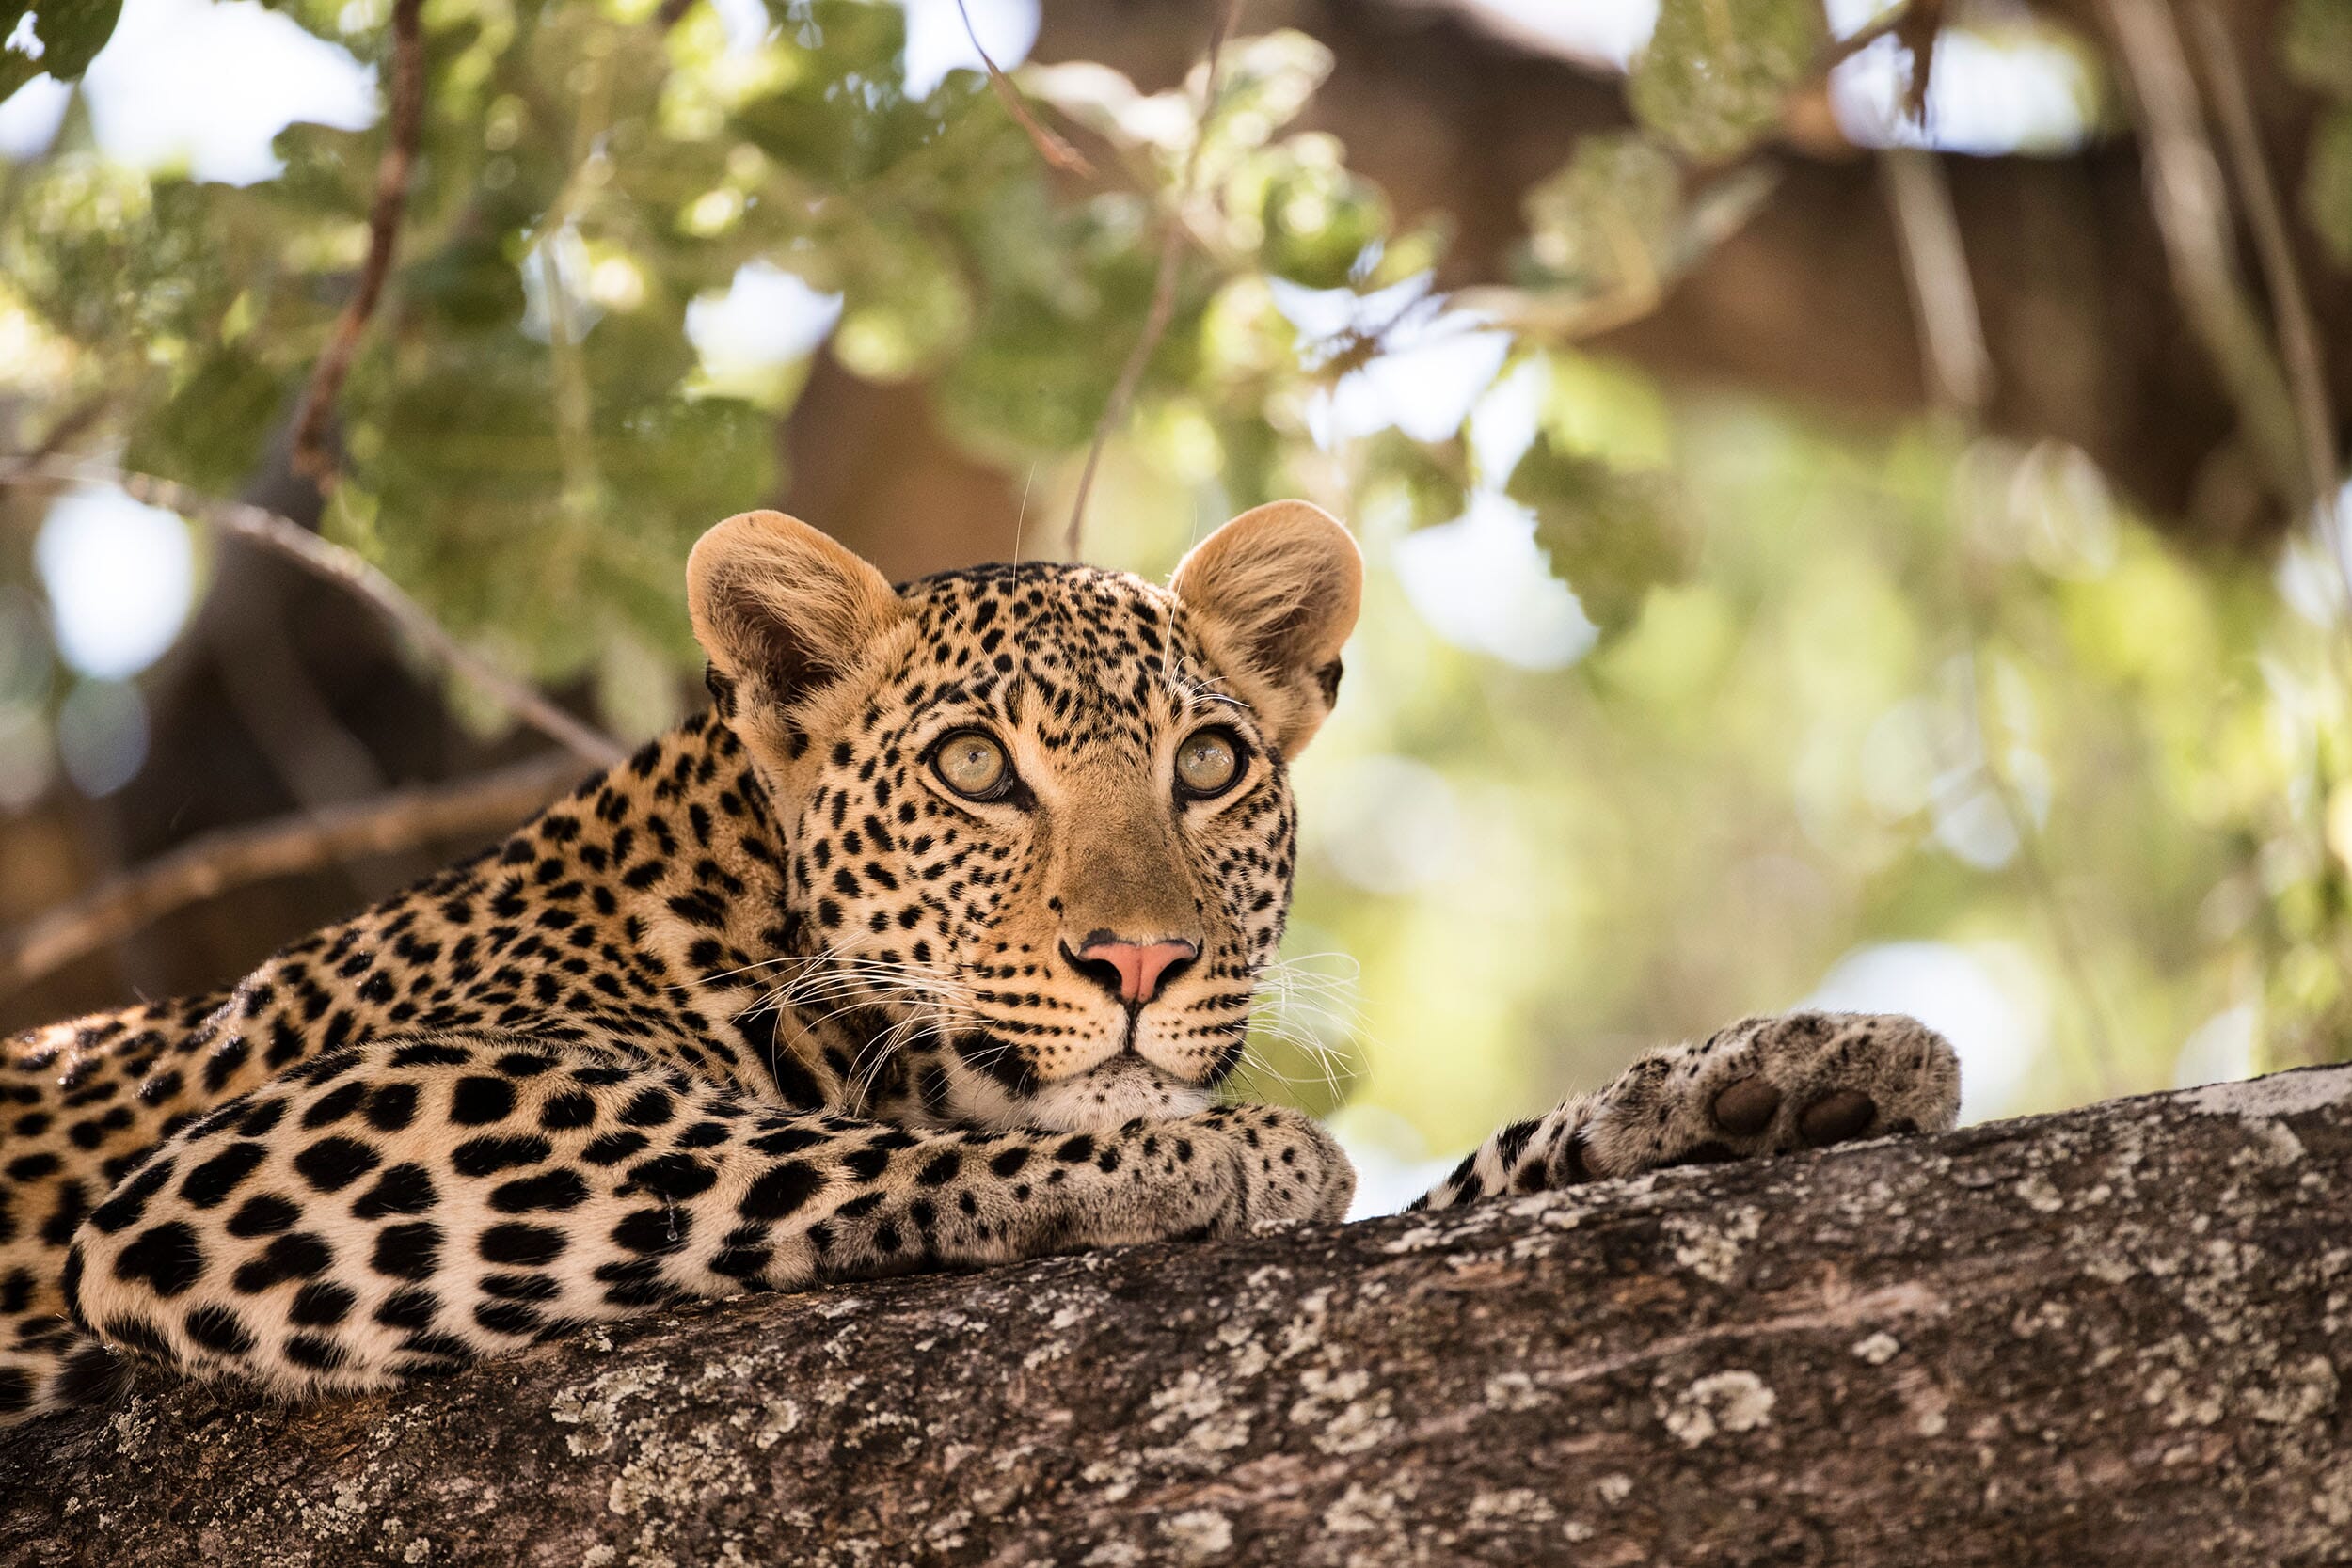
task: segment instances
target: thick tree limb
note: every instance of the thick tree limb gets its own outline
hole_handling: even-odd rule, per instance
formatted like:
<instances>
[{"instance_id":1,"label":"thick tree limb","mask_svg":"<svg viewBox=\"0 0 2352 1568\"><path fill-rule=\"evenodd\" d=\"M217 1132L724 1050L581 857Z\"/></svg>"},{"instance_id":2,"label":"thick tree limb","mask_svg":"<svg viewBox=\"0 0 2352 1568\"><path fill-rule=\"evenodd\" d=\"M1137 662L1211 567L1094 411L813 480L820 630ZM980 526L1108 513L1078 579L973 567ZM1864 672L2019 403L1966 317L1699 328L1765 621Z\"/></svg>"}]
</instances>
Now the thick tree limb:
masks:
<instances>
[{"instance_id":1,"label":"thick tree limb","mask_svg":"<svg viewBox=\"0 0 2352 1568\"><path fill-rule=\"evenodd\" d=\"M370 245L352 296L340 314L311 374L293 421L291 466L326 490L331 487L339 467L326 435L360 339L379 301L391 266L421 134L425 84L421 0L393 0L390 20L391 49L386 145L379 160L369 221Z\"/></svg>"},{"instance_id":2,"label":"thick tree limb","mask_svg":"<svg viewBox=\"0 0 2352 1568\"><path fill-rule=\"evenodd\" d=\"M594 1332L403 1393L284 1412L242 1394L171 1387L82 1426L33 1429L0 1453L0 1560L29 1563L1498 1563L2310 1564L2339 1561L2352 1517L2343 1373L2352 1351L2352 1069L2333 1068L1821 1156L1690 1172L1339 1228L1077 1257L985 1274L750 1299Z\"/></svg>"},{"instance_id":3,"label":"thick tree limb","mask_svg":"<svg viewBox=\"0 0 2352 1568\"><path fill-rule=\"evenodd\" d=\"M580 765L568 755L539 759L456 784L396 790L378 797L270 822L206 833L0 938L0 995L32 983L173 911L269 878L312 871L363 857L393 853L516 824L579 777Z\"/></svg>"}]
</instances>

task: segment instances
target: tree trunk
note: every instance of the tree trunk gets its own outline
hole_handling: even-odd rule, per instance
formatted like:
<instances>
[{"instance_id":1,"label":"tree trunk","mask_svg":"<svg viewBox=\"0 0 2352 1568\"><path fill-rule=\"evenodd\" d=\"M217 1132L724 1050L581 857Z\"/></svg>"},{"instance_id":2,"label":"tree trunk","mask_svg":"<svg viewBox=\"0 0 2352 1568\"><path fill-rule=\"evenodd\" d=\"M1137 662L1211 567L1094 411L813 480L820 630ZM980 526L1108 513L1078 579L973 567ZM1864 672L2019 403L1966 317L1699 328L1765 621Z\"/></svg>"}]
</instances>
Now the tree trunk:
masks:
<instances>
[{"instance_id":1,"label":"tree trunk","mask_svg":"<svg viewBox=\"0 0 2352 1568\"><path fill-rule=\"evenodd\" d=\"M1347 1227L1066 1258L1002 1271L750 1299L603 1329L402 1392L288 1412L244 1394L183 1386L141 1393L111 1417L29 1431L0 1453L0 1561L39 1563L2300 1563L2341 1562L2352 1532L2352 1465L2339 1370L2352 1354L2352 1069L2326 1069L1820 1156L1695 1171Z\"/></svg>"}]
</instances>

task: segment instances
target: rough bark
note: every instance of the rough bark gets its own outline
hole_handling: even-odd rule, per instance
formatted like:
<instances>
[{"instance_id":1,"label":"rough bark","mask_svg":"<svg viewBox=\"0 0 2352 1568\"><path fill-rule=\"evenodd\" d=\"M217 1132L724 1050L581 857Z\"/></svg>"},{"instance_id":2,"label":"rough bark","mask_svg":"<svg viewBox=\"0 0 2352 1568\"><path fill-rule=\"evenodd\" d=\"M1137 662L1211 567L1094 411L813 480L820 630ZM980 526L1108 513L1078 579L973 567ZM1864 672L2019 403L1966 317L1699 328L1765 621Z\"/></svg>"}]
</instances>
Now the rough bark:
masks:
<instances>
[{"instance_id":1,"label":"rough bark","mask_svg":"<svg viewBox=\"0 0 2352 1568\"><path fill-rule=\"evenodd\" d=\"M238 1393L168 1387L79 1427L35 1429L0 1451L0 1560L15 1563L2341 1563L2352 1533L2352 1465L2340 1370L2352 1355L2352 1069L2328 1069L1824 1155L1690 1172L1335 1228L1059 1259L1020 1268L722 1304L596 1332L404 1392L287 1412Z\"/></svg>"}]
</instances>

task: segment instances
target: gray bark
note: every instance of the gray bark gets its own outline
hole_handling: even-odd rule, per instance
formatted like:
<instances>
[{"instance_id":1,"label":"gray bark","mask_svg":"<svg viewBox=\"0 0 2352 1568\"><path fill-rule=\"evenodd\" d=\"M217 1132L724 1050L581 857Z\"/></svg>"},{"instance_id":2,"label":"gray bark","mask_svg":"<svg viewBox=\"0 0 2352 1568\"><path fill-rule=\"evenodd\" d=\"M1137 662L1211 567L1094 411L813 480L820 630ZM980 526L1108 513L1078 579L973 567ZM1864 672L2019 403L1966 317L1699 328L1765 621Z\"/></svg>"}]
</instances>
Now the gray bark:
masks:
<instances>
[{"instance_id":1,"label":"gray bark","mask_svg":"<svg viewBox=\"0 0 2352 1568\"><path fill-rule=\"evenodd\" d=\"M398 1393L284 1411L235 1390L150 1387L107 1416L28 1431L0 1449L0 1561L146 1564L1251 1563L2343 1563L2352 1546L2352 1462L2341 1379L2352 1353L2352 1069L2328 1069L1820 1155L1686 1172L1342 1227L1073 1257L989 1273L747 1299L610 1327Z\"/></svg>"}]
</instances>

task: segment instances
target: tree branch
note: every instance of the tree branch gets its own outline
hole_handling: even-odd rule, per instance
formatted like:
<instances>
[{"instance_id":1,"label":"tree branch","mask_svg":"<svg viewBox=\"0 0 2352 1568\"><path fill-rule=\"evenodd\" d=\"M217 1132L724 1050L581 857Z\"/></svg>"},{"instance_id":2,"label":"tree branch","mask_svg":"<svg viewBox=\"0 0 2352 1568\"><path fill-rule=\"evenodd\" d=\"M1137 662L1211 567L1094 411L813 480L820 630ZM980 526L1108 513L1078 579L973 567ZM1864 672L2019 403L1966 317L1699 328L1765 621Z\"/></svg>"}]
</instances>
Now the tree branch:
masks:
<instances>
[{"instance_id":1,"label":"tree branch","mask_svg":"<svg viewBox=\"0 0 2352 1568\"><path fill-rule=\"evenodd\" d=\"M2195 85L2173 19L2164 0L2100 0L2100 8L2137 106L2149 198L2182 305L2237 406L2244 431L2280 494L2296 497L2305 488L2304 462L2288 387L2260 318L2248 298L2234 263L2234 237L2217 163L2203 127Z\"/></svg>"},{"instance_id":2,"label":"tree branch","mask_svg":"<svg viewBox=\"0 0 2352 1568\"><path fill-rule=\"evenodd\" d=\"M332 486L340 466L326 435L361 336L378 303L391 265L421 138L425 86L421 16L423 0L393 0L390 21L391 66L386 146L380 158L369 221L370 246L353 294L342 309L317 361L293 420L291 467L318 484L323 494Z\"/></svg>"},{"instance_id":3,"label":"tree branch","mask_svg":"<svg viewBox=\"0 0 2352 1568\"><path fill-rule=\"evenodd\" d=\"M1811 1156L1684 1171L1339 1227L1100 1252L985 1272L747 1297L614 1323L392 1393L288 1409L238 1388L152 1386L109 1416L34 1426L0 1449L0 1558L12 1562L468 1564L686 1563L1108 1564L1392 1568L1433 1563L1706 1568L1796 1563L2095 1567L2340 1562L2352 1511L2342 1369L2352 1366L2343 1216L2352 1209L2352 1069L2328 1069Z\"/></svg>"},{"instance_id":4,"label":"tree branch","mask_svg":"<svg viewBox=\"0 0 2352 1568\"><path fill-rule=\"evenodd\" d=\"M1172 317L1179 264L1189 230L1183 213L1192 195L1201 150L1216 106L1224 45L1237 25L1244 0L1232 0L1219 16L1208 41L1203 96L1196 134L1188 150L1171 210L1165 214L1152 293L1143 329L1121 371L1095 432L1074 495L1064 545L1064 558L1073 562L1082 560L1085 510L1099 464L1110 436L1122 421L1151 356Z\"/></svg>"},{"instance_id":5,"label":"tree branch","mask_svg":"<svg viewBox=\"0 0 2352 1568\"><path fill-rule=\"evenodd\" d=\"M206 833L0 938L0 992L21 989L177 910L263 879L312 871L358 858L393 854L449 839L516 824L578 779L578 761L557 754L453 784L401 789L369 800L272 821Z\"/></svg>"},{"instance_id":6,"label":"tree branch","mask_svg":"<svg viewBox=\"0 0 2352 1568\"><path fill-rule=\"evenodd\" d=\"M993 89L1010 117L1024 130L1041 157L1052 167L1090 179L1095 171L1090 161L1080 150L1042 123L1030 108L1022 92L991 55L977 36L965 0L957 0L958 9L972 46L980 58Z\"/></svg>"},{"instance_id":7,"label":"tree branch","mask_svg":"<svg viewBox=\"0 0 2352 1568\"><path fill-rule=\"evenodd\" d=\"M441 665L483 689L514 715L597 768L610 767L627 754L618 742L555 705L529 685L502 672L463 645L406 593L370 562L280 515L252 504L208 497L169 480L79 460L55 460L0 470L0 485L33 483L115 484L141 501L181 513L265 547L365 600Z\"/></svg>"},{"instance_id":8,"label":"tree branch","mask_svg":"<svg viewBox=\"0 0 2352 1568\"><path fill-rule=\"evenodd\" d=\"M1923 377L1934 403L1974 423L1980 419L1993 392L1993 369L1956 213L1936 153L1908 149L1888 149L1879 154L1880 168L1915 318Z\"/></svg>"},{"instance_id":9,"label":"tree branch","mask_svg":"<svg viewBox=\"0 0 2352 1568\"><path fill-rule=\"evenodd\" d=\"M2209 4L2195 3L2187 10L2207 65L2207 79L2270 299L2271 311L2297 414L2310 492L2306 509L2331 508L2339 482L2335 429L2320 341L2285 219L2266 161L2238 52L2230 32Z\"/></svg>"},{"instance_id":10,"label":"tree branch","mask_svg":"<svg viewBox=\"0 0 2352 1568\"><path fill-rule=\"evenodd\" d=\"M1906 0L1874 17L1871 21L1846 37L1833 41L1822 51L1810 74L1813 81L1824 80L1838 67L1886 37L1898 35L1915 24L1914 9L1931 9L1940 12L1940 0L1924 7L1916 6L1913 0Z\"/></svg>"}]
</instances>

